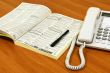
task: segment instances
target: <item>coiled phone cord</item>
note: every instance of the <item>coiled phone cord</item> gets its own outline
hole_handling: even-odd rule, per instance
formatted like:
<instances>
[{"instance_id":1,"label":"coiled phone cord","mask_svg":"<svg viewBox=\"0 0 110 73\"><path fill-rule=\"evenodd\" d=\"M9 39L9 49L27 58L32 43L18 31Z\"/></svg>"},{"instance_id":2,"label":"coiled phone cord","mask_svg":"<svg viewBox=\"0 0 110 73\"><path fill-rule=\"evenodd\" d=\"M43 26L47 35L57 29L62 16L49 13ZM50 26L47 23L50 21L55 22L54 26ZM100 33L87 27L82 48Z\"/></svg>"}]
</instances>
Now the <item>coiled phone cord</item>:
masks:
<instances>
[{"instance_id":1,"label":"coiled phone cord","mask_svg":"<svg viewBox=\"0 0 110 73\"><path fill-rule=\"evenodd\" d=\"M83 52L83 50L85 47L85 42L80 46L79 50L79 54L81 62L80 65L76 66L74 66L70 65L69 60L70 62L70 58L74 49L76 39L77 38L73 39L72 43L66 57L65 64L68 69L73 70L78 70L84 67L85 65L85 60Z\"/></svg>"}]
</instances>

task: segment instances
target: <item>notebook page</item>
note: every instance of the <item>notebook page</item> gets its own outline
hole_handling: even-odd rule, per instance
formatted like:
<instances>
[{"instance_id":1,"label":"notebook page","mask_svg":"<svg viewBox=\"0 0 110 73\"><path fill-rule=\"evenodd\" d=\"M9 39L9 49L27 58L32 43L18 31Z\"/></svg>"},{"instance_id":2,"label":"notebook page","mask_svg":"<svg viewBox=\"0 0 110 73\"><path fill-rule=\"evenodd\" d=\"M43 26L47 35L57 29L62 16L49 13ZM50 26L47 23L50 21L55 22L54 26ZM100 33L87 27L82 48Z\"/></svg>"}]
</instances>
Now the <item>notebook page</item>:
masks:
<instances>
[{"instance_id":1,"label":"notebook page","mask_svg":"<svg viewBox=\"0 0 110 73\"><path fill-rule=\"evenodd\" d=\"M39 24L36 26L31 30L25 34L20 38L16 41L21 42L24 44L29 45L35 48L36 49L37 49L46 53L48 53L53 56L56 57L59 55L60 55L67 49L66 46L70 46L67 44L70 43L73 37L77 34L78 34L80 27L81 22L79 20L73 19L69 17L59 14L52 14L49 16ZM60 42L53 47L50 46L52 42L53 42L61 36L66 30L69 30L69 33L64 37L60 40Z\"/></svg>"},{"instance_id":2,"label":"notebook page","mask_svg":"<svg viewBox=\"0 0 110 73\"><path fill-rule=\"evenodd\" d=\"M1 30L6 32L12 36L13 36L13 37L15 40L22 36L22 35L31 29L36 25L38 24L49 15L51 14L51 11L49 10L50 9L42 5L39 5L27 3L21 3L14 11L13 10L11 14L11 12L5 16L0 20L0 24L2 24L4 25L1 25L0 30L1 28Z\"/></svg>"}]
</instances>

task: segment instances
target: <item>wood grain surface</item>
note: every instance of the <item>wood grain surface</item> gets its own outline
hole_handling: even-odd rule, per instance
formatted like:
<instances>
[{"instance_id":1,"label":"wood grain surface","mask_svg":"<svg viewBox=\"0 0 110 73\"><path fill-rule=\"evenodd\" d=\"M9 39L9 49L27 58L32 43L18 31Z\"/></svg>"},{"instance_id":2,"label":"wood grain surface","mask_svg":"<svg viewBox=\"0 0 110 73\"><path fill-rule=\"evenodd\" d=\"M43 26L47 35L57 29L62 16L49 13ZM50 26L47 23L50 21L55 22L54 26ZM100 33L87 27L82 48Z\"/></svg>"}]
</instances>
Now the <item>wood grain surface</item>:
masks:
<instances>
[{"instance_id":1,"label":"wood grain surface","mask_svg":"<svg viewBox=\"0 0 110 73\"><path fill-rule=\"evenodd\" d=\"M7 38L0 37L0 73L110 73L110 52L99 50L97 50L93 48L85 48L84 51L85 56L86 60L86 66L81 70L77 71L73 71L66 69L64 63L67 52L67 51L59 58L61 59L55 60L54 60L39 54L23 48L15 45L14 46L13 41ZM82 20L83 20L85 15L88 8L92 6L98 7L104 10L110 10L110 0L0 0L0 16L2 16L4 15L13 9L17 6L22 2L28 2L32 3L41 4L48 6L53 12L59 13L75 18ZM77 65L80 63L78 53L78 46L76 46L71 59L71 64L73 65Z\"/></svg>"}]
</instances>

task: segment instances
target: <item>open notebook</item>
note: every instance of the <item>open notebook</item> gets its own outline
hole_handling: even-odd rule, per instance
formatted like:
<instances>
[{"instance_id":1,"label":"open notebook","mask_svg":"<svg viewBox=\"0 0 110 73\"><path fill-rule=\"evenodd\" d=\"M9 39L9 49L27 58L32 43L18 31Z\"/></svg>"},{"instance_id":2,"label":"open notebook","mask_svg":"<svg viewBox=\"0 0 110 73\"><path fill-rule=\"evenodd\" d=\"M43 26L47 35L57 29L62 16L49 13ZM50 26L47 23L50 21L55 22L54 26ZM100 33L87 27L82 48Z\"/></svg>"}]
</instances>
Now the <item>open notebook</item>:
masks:
<instances>
[{"instance_id":1,"label":"open notebook","mask_svg":"<svg viewBox=\"0 0 110 73\"><path fill-rule=\"evenodd\" d=\"M12 39L16 45L18 45L30 50L37 52L46 56L50 57L54 59L58 59L64 52L69 46L74 36L78 34L82 21L65 16L61 14L56 13L52 13L50 9L47 7L42 5L36 4L25 3L23 2L16 8L4 16L0 18L0 35L2 36L6 36ZM50 46L50 44L62 35L66 30L69 30L69 33L64 37L53 47Z\"/></svg>"}]
</instances>

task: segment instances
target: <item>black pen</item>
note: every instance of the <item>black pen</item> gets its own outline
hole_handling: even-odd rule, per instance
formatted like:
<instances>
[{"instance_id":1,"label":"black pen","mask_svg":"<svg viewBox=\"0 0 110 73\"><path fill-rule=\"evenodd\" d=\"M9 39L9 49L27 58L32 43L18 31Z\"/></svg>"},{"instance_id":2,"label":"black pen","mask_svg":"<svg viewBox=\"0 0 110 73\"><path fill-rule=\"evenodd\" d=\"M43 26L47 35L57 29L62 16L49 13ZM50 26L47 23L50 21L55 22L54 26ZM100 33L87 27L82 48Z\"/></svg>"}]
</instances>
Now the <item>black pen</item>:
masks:
<instances>
[{"instance_id":1,"label":"black pen","mask_svg":"<svg viewBox=\"0 0 110 73\"><path fill-rule=\"evenodd\" d=\"M67 35L68 32L69 34L69 30L66 31L57 39L49 46L53 47L66 35Z\"/></svg>"}]
</instances>

